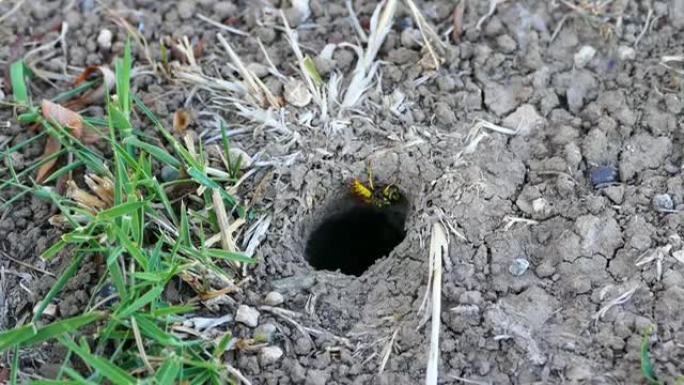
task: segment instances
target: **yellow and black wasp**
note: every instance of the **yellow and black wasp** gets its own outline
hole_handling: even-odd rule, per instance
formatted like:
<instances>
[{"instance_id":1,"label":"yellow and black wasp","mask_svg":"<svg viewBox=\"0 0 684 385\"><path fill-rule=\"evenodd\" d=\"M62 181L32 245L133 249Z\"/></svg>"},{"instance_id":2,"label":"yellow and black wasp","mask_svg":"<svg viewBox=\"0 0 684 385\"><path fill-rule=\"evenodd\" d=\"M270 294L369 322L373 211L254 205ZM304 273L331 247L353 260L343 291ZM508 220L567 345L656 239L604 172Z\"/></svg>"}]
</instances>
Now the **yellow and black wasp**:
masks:
<instances>
[{"instance_id":1,"label":"yellow and black wasp","mask_svg":"<svg viewBox=\"0 0 684 385\"><path fill-rule=\"evenodd\" d=\"M358 179L354 179L352 183L351 190L352 194L366 203L381 208L386 208L398 203L403 199L403 195L397 186L393 184L388 184L375 188L373 180L372 168L369 165L368 172L368 187Z\"/></svg>"}]
</instances>

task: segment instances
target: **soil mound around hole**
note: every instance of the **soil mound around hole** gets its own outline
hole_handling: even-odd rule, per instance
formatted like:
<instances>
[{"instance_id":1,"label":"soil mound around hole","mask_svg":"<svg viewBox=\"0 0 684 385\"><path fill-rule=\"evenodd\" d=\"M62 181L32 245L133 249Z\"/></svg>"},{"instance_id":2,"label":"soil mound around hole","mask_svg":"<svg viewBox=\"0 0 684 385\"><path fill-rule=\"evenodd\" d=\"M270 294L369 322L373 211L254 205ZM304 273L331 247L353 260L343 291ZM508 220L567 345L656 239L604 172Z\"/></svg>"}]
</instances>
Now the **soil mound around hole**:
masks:
<instances>
[{"instance_id":1,"label":"soil mound around hole","mask_svg":"<svg viewBox=\"0 0 684 385\"><path fill-rule=\"evenodd\" d=\"M406 233L404 228L408 207L407 199L404 198L388 207L379 207L361 202L355 204L343 210L331 214L318 225L308 238L305 251L306 259L312 267L318 270L338 271L349 275L360 276L378 259L389 254L405 237Z\"/></svg>"}]
</instances>

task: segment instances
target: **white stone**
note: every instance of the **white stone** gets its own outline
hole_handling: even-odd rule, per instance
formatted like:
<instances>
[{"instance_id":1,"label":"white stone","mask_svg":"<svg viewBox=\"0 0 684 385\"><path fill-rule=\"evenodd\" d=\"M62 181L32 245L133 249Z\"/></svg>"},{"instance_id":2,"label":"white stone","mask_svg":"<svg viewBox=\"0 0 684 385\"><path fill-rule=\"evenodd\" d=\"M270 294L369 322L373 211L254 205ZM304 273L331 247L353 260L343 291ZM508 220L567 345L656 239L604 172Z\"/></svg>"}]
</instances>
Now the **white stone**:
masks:
<instances>
[{"instance_id":1,"label":"white stone","mask_svg":"<svg viewBox=\"0 0 684 385\"><path fill-rule=\"evenodd\" d=\"M101 49L108 50L111 48L113 35L111 31L110 30L105 28L101 30L97 38L97 41L98 45Z\"/></svg>"},{"instance_id":2,"label":"white stone","mask_svg":"<svg viewBox=\"0 0 684 385\"><path fill-rule=\"evenodd\" d=\"M619 59L623 61L634 60L636 57L636 52L632 47L624 46L625 45L618 47L618 53Z\"/></svg>"},{"instance_id":3,"label":"white stone","mask_svg":"<svg viewBox=\"0 0 684 385\"><path fill-rule=\"evenodd\" d=\"M235 318L236 322L239 322L250 327L256 327L258 324L259 312L255 309L246 305L240 305L237 310Z\"/></svg>"},{"instance_id":4,"label":"white stone","mask_svg":"<svg viewBox=\"0 0 684 385\"><path fill-rule=\"evenodd\" d=\"M267 346L260 349L259 355L259 361L262 366L268 365L277 362L283 355L283 350L276 346Z\"/></svg>"},{"instance_id":5,"label":"white stone","mask_svg":"<svg viewBox=\"0 0 684 385\"><path fill-rule=\"evenodd\" d=\"M285 100L290 104L297 107L304 107L310 103L312 99L312 95L307 88L306 84L300 80L296 79L292 79L285 85L284 96Z\"/></svg>"},{"instance_id":6,"label":"white stone","mask_svg":"<svg viewBox=\"0 0 684 385\"><path fill-rule=\"evenodd\" d=\"M274 291L267 293L264 303L270 306L277 306L283 303L284 299L283 295L278 292Z\"/></svg>"},{"instance_id":7,"label":"white stone","mask_svg":"<svg viewBox=\"0 0 684 385\"><path fill-rule=\"evenodd\" d=\"M593 47L586 45L581 48L574 56L574 63L577 68L582 68L588 64L593 58L596 52L596 51Z\"/></svg>"}]
</instances>

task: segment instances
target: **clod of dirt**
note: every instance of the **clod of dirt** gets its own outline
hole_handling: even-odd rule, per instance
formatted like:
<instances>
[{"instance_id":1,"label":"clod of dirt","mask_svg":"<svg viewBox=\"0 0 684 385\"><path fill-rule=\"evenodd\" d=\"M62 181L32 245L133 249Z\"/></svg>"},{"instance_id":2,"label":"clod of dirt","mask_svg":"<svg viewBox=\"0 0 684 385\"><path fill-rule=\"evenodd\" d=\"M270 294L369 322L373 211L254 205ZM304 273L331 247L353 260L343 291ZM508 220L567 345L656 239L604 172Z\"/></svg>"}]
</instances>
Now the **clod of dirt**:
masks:
<instances>
[{"instance_id":1,"label":"clod of dirt","mask_svg":"<svg viewBox=\"0 0 684 385\"><path fill-rule=\"evenodd\" d=\"M311 234L307 242L305 253L309 264L316 269L334 271L338 270L345 274L359 276L365 272L376 260L389 254L404 238L406 233L404 227L408 209L406 198L402 197L400 201L392 204L387 207L379 207L364 202L356 204L325 219Z\"/></svg>"}]
</instances>

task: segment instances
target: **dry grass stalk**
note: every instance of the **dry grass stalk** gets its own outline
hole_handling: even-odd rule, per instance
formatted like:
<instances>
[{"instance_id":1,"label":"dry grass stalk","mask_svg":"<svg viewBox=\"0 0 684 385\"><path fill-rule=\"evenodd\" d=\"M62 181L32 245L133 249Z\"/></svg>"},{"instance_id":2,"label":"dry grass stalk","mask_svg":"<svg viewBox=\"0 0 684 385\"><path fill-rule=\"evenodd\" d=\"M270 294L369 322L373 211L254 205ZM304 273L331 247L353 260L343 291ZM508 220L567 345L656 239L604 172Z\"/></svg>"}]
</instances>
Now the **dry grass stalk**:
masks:
<instances>
[{"instance_id":1,"label":"dry grass stalk","mask_svg":"<svg viewBox=\"0 0 684 385\"><path fill-rule=\"evenodd\" d=\"M352 25L360 40L364 43L368 42L368 37L360 23L357 15L353 8L352 0L345 0L345 4L348 11L351 17Z\"/></svg>"},{"instance_id":2,"label":"dry grass stalk","mask_svg":"<svg viewBox=\"0 0 684 385\"><path fill-rule=\"evenodd\" d=\"M199 19L204 21L218 28L237 35L244 36L249 36L249 34L240 30L233 28L221 23L215 21L201 14L196 15Z\"/></svg>"},{"instance_id":3,"label":"dry grass stalk","mask_svg":"<svg viewBox=\"0 0 684 385\"><path fill-rule=\"evenodd\" d=\"M318 104L321 110L321 114L322 120L326 120L327 116L327 106L320 88L316 85L316 81L312 77L310 73L305 66L305 58L299 46L298 42L297 33L291 29L283 11L281 9L280 13L285 29L286 37L292 48L297 60L300 71L306 82L309 91L313 97L315 103Z\"/></svg>"},{"instance_id":4,"label":"dry grass stalk","mask_svg":"<svg viewBox=\"0 0 684 385\"><path fill-rule=\"evenodd\" d=\"M240 58L235 52L222 35L218 32L217 37L223 46L237 70L246 84L249 91L249 94L257 105L262 105L267 104L273 107L280 108L280 103L278 100L270 91L244 64Z\"/></svg>"},{"instance_id":5,"label":"dry grass stalk","mask_svg":"<svg viewBox=\"0 0 684 385\"><path fill-rule=\"evenodd\" d=\"M476 30L480 31L483 23L489 18L495 14L497 5L507 0L490 0L489 8L488 12L479 19L476 25Z\"/></svg>"},{"instance_id":6,"label":"dry grass stalk","mask_svg":"<svg viewBox=\"0 0 684 385\"><path fill-rule=\"evenodd\" d=\"M426 47L433 61L434 69L438 70L441 64L441 60L430 42L431 39L437 46L441 53L445 49L444 45L435 31L431 28L418 8L412 0L405 0L418 26L424 41Z\"/></svg>"},{"instance_id":7,"label":"dry grass stalk","mask_svg":"<svg viewBox=\"0 0 684 385\"><path fill-rule=\"evenodd\" d=\"M212 189L212 197L213 207L216 214L221 236L221 244L223 249L234 253L236 250L235 242L230 231L230 224L224 203L221 195L219 189Z\"/></svg>"},{"instance_id":8,"label":"dry grass stalk","mask_svg":"<svg viewBox=\"0 0 684 385\"><path fill-rule=\"evenodd\" d=\"M627 291L619 296L615 298L610 301L596 313L592 317L593 321L598 321L605 316L605 315L612 307L617 306L623 304L629 300L639 287L635 285L633 288Z\"/></svg>"},{"instance_id":9,"label":"dry grass stalk","mask_svg":"<svg viewBox=\"0 0 684 385\"><path fill-rule=\"evenodd\" d=\"M379 63L375 62L375 59L379 50L391 28L394 16L397 6L397 0L388 0L378 5L373 14L371 19L370 34L365 52L359 47L348 44L343 44L349 46L356 51L358 58L352 78L342 101L340 113L356 106L364 92L368 89L378 67Z\"/></svg>"},{"instance_id":10,"label":"dry grass stalk","mask_svg":"<svg viewBox=\"0 0 684 385\"><path fill-rule=\"evenodd\" d=\"M427 283L432 285L432 306L430 347L428 357L426 380L426 385L436 385L438 380L439 346L439 332L441 320L441 292L442 270L442 260L448 258L448 240L444 228L439 222L433 223L430 245L430 267L432 271L432 282Z\"/></svg>"},{"instance_id":11,"label":"dry grass stalk","mask_svg":"<svg viewBox=\"0 0 684 385\"><path fill-rule=\"evenodd\" d=\"M394 345L394 342L400 330L398 327L393 333L388 343L383 350L382 357L383 357L378 371L378 375L383 373L390 356Z\"/></svg>"}]
</instances>

